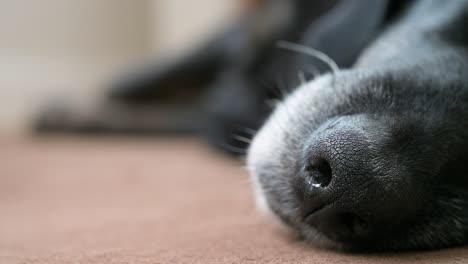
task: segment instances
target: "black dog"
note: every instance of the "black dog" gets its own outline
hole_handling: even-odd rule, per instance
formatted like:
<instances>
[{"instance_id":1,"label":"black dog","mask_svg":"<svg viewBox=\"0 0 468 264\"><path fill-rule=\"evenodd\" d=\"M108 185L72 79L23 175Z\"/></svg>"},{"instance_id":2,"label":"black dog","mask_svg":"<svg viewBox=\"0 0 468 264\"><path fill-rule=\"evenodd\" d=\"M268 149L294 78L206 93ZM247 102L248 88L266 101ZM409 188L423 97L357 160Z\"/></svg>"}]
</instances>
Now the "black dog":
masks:
<instances>
[{"instance_id":1,"label":"black dog","mask_svg":"<svg viewBox=\"0 0 468 264\"><path fill-rule=\"evenodd\" d=\"M248 163L256 188L258 204L311 242L328 247L352 250L387 250L446 247L468 243L468 166L468 68L468 0L443 1L433 0L420 0L411 5L405 13L363 52L355 66L349 70L337 71L303 85L281 103L254 139L248 155Z\"/></svg>"},{"instance_id":2,"label":"black dog","mask_svg":"<svg viewBox=\"0 0 468 264\"><path fill-rule=\"evenodd\" d=\"M123 74L110 85L109 96L91 108L75 107L68 100L50 105L37 121L37 130L42 131L64 131L86 133L187 133L200 133L214 145L233 154L245 154L246 138L252 138L251 130L257 130L271 112L271 104L299 85L301 80L306 81L330 70L325 64L315 58L277 48L277 41L282 40L304 44L326 53L343 69L352 66L362 50L404 9L407 1L371 0L351 0L347 1L327 0L266 0L261 8L247 15L188 55L172 62L147 65L129 74Z\"/></svg>"},{"instance_id":3,"label":"black dog","mask_svg":"<svg viewBox=\"0 0 468 264\"><path fill-rule=\"evenodd\" d=\"M258 205L313 243L332 248L366 250L389 250L444 247L468 243L468 194L467 159L464 153L468 147L468 33L465 25L468 21L468 0L416 0L412 1L368 0L319 1L301 0L270 0L263 9L241 21L189 56L171 64L150 66L115 83L105 104L87 119L74 112L59 117L48 114L38 123L41 129L66 129L92 131L161 131L160 120L166 120L162 127L174 131L197 131L208 137L213 144L231 152L244 152L254 132L272 112L264 101L275 102L286 94L284 102L280 103L256 136L249 150L248 163L256 189ZM176 98L186 104L184 94L190 91L195 107L183 110L176 121L162 118L161 110L146 110L160 103L161 98ZM268 80L278 83L278 77L283 86L272 90ZM300 87L289 95L290 88ZM145 111L139 110L144 103Z\"/></svg>"}]
</instances>

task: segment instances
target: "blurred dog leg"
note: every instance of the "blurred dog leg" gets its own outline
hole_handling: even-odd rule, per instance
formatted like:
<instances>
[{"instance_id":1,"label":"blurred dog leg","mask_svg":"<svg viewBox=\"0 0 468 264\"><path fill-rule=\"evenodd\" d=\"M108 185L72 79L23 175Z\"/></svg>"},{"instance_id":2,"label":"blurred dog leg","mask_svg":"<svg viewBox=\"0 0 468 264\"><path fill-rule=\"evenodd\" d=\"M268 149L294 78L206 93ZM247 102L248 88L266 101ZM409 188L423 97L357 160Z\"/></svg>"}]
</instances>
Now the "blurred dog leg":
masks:
<instances>
[{"instance_id":1,"label":"blurred dog leg","mask_svg":"<svg viewBox=\"0 0 468 264\"><path fill-rule=\"evenodd\" d=\"M41 134L60 133L75 133L91 135L107 134L144 135L169 135L192 134L198 131L200 122L200 114L198 110L193 107L189 107L181 108L177 106L163 105L159 106L155 105L131 105L104 99L92 104L82 104L64 99L52 101L37 118L34 127L35 131Z\"/></svg>"}]
</instances>

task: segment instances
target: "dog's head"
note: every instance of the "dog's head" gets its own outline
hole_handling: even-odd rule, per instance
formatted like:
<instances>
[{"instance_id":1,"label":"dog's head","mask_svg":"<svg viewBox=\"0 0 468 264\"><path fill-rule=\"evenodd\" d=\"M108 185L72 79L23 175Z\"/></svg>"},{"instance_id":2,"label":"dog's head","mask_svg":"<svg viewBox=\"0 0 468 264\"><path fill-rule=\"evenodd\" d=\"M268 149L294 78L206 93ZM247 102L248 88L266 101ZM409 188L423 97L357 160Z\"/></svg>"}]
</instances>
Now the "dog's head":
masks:
<instances>
[{"instance_id":1,"label":"dog's head","mask_svg":"<svg viewBox=\"0 0 468 264\"><path fill-rule=\"evenodd\" d=\"M425 66L404 64L394 67L383 67L378 70L366 69L356 69L325 76L300 87L280 104L254 139L248 154L248 166L253 178L258 206L268 211L307 240L322 246L350 250L387 250L443 247L465 243L468 239L468 107L468 88L460 66L454 63L440 70L433 70L441 67L427 62Z\"/></svg>"}]
</instances>

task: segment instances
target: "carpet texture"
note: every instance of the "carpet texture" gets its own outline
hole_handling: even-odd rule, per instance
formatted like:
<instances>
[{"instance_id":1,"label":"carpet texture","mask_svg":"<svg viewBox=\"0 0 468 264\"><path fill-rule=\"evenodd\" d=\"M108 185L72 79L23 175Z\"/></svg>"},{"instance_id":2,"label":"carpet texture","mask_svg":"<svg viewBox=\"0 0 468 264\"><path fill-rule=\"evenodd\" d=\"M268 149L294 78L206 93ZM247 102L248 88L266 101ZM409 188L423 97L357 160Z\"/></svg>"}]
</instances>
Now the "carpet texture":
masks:
<instances>
[{"instance_id":1,"label":"carpet texture","mask_svg":"<svg viewBox=\"0 0 468 264\"><path fill-rule=\"evenodd\" d=\"M255 211L247 175L242 165L206 149L203 144L191 139L130 140L126 139L52 139L2 138L0 144L0 263L232 263L468 263L468 247L428 252L417 252L394 254L345 254L309 247L271 224Z\"/></svg>"}]
</instances>

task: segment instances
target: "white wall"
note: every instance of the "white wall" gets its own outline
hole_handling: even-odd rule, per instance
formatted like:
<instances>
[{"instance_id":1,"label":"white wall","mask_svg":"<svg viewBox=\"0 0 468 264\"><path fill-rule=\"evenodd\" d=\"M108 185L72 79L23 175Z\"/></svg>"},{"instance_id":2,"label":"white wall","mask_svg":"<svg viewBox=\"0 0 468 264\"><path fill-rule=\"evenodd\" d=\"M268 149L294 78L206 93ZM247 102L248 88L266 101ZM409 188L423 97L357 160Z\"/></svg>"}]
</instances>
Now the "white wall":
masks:
<instances>
[{"instance_id":1,"label":"white wall","mask_svg":"<svg viewBox=\"0 0 468 264\"><path fill-rule=\"evenodd\" d=\"M178 51L199 41L233 17L235 13L235 0L7 0L0 0L0 130L16 130L25 126L27 120L33 116L40 105L50 98L59 94L63 94L77 98L88 94L99 94L105 82L120 69L151 57Z\"/></svg>"},{"instance_id":2,"label":"white wall","mask_svg":"<svg viewBox=\"0 0 468 264\"><path fill-rule=\"evenodd\" d=\"M178 51L185 48L191 44L198 43L213 32L221 28L235 17L239 10L238 0L153 0L152 5L153 15L151 15L153 28L153 39L152 43L153 51L156 54L162 50L167 51Z\"/></svg>"}]
</instances>

